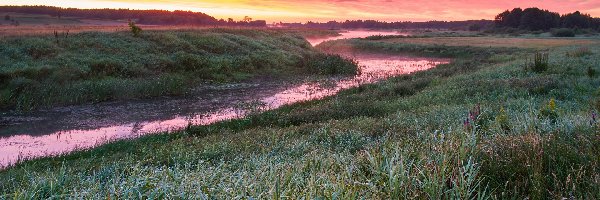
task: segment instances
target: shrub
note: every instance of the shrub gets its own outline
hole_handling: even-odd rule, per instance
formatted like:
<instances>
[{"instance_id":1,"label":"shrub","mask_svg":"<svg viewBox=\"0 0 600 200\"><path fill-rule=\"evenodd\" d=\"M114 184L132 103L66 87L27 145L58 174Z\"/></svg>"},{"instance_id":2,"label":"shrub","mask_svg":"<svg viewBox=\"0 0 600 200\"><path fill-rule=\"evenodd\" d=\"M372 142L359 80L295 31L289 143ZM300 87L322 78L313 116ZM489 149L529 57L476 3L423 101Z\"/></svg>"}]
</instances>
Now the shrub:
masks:
<instances>
[{"instance_id":1,"label":"shrub","mask_svg":"<svg viewBox=\"0 0 600 200\"><path fill-rule=\"evenodd\" d=\"M134 21L129 21L128 25L129 25L131 31L134 37L139 37L142 31L142 29L140 27L136 25Z\"/></svg>"},{"instance_id":2,"label":"shrub","mask_svg":"<svg viewBox=\"0 0 600 200\"><path fill-rule=\"evenodd\" d=\"M528 59L526 66L527 69L539 73L547 70L549 65L549 54L547 53L536 52L534 55L534 56L533 60L529 61Z\"/></svg>"},{"instance_id":3,"label":"shrub","mask_svg":"<svg viewBox=\"0 0 600 200\"><path fill-rule=\"evenodd\" d=\"M555 29L551 31L552 36L557 37L575 37L575 31L571 29L567 28L561 28L559 29Z\"/></svg>"}]
</instances>

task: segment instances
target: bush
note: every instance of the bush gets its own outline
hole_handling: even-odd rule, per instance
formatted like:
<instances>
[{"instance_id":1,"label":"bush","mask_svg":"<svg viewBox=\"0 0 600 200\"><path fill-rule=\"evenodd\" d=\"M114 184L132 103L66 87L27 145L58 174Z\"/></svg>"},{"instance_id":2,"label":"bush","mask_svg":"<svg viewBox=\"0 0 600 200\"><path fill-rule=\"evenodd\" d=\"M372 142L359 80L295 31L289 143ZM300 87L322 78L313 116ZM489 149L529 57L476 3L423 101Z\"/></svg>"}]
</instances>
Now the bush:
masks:
<instances>
[{"instance_id":1,"label":"bush","mask_svg":"<svg viewBox=\"0 0 600 200\"><path fill-rule=\"evenodd\" d=\"M132 33L134 37L139 37L142 31L143 30L132 21L129 21L129 24L128 24Z\"/></svg>"},{"instance_id":2,"label":"bush","mask_svg":"<svg viewBox=\"0 0 600 200\"><path fill-rule=\"evenodd\" d=\"M560 29L555 29L551 31L552 36L557 37L575 37L575 31L571 29L567 28L562 28Z\"/></svg>"},{"instance_id":3,"label":"bush","mask_svg":"<svg viewBox=\"0 0 600 200\"><path fill-rule=\"evenodd\" d=\"M536 52L534 56L533 60L527 62L526 66L527 70L531 70L538 73L543 72L547 70L549 65L549 54L547 53Z\"/></svg>"}]
</instances>

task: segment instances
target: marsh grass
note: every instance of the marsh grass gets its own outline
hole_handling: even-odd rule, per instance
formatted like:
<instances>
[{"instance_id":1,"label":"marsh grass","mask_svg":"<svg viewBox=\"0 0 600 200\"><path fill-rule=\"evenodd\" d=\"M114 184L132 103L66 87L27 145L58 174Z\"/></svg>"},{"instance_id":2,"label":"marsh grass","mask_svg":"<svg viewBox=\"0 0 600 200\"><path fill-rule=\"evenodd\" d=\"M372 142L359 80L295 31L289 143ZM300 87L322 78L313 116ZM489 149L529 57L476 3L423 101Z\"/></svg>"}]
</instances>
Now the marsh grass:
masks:
<instances>
[{"instance_id":1,"label":"marsh grass","mask_svg":"<svg viewBox=\"0 0 600 200\"><path fill-rule=\"evenodd\" d=\"M355 74L357 70L356 62L333 55L328 55L318 52L300 36L293 32L246 29L207 29L194 31L148 31L137 35L125 32L106 33L92 32L73 34L57 41L50 35L0 38L0 93L5 94L0 97L0 109L28 110L59 105L69 105L119 99L146 98L167 95L184 95L192 88L204 83L217 83L239 81L258 76L269 76L285 78L289 76L319 74L331 75L336 74Z\"/></svg>"},{"instance_id":2,"label":"marsh grass","mask_svg":"<svg viewBox=\"0 0 600 200\"><path fill-rule=\"evenodd\" d=\"M589 48L585 47L581 47L579 48L575 49L577 50L567 52L566 55L568 57L583 57L592 55L593 53Z\"/></svg>"},{"instance_id":3,"label":"marsh grass","mask_svg":"<svg viewBox=\"0 0 600 200\"><path fill-rule=\"evenodd\" d=\"M239 119L203 126L192 127L180 132L147 136L135 140L114 142L100 147L63 156L28 161L0 172L0 192L4 198L122 198L131 199L197 197L201 198L312 199L482 199L596 199L600 193L599 132L589 113L597 106L590 99L598 100L599 79L586 77L585 72L571 66L578 65L579 59L565 57L565 52L572 51L574 47L551 49L551 53L558 56L544 73L532 73L522 70L523 56L531 52L518 50L466 48L452 53L453 47L438 46L434 52L427 46L410 46L399 44L367 44L363 42L358 44L399 52L404 51L427 55L454 55L454 62L428 70L346 90L337 95L316 101L303 102ZM467 128L463 124L466 117L486 122ZM595 58L580 60L585 64L597 63ZM500 53L509 59L497 59ZM544 109L556 114L546 115ZM342 46L364 48L351 45Z\"/></svg>"},{"instance_id":4,"label":"marsh grass","mask_svg":"<svg viewBox=\"0 0 600 200\"><path fill-rule=\"evenodd\" d=\"M526 70L532 71L538 73L539 73L543 72L547 70L549 66L549 53L545 52L536 52L531 60L527 59L525 67Z\"/></svg>"}]
</instances>

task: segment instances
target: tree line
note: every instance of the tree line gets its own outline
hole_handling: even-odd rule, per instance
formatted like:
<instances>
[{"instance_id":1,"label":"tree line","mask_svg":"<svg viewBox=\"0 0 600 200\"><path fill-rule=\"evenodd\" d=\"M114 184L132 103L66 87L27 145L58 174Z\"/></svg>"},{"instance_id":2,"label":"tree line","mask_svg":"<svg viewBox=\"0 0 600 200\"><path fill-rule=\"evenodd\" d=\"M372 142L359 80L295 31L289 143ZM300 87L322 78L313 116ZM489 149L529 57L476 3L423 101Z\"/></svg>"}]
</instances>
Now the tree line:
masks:
<instances>
[{"instance_id":1,"label":"tree line","mask_svg":"<svg viewBox=\"0 0 600 200\"><path fill-rule=\"evenodd\" d=\"M266 26L266 21L262 20L248 20L248 17L239 21L236 21L232 19L226 20L218 20L211 16L201 12L183 11L178 10L174 11L160 10L143 10L121 9L91 9L65 8L49 6L0 6L0 12L11 12L29 14L39 14L48 15L59 18L64 17L73 17L99 19L112 20L126 20L130 19L135 21L140 24L155 25L214 25L237 26Z\"/></svg>"},{"instance_id":2,"label":"tree line","mask_svg":"<svg viewBox=\"0 0 600 200\"><path fill-rule=\"evenodd\" d=\"M416 22L407 21L395 22L389 22L373 20L347 20L342 22L334 21L325 22L323 23L310 21L306 23L284 23L280 22L275 25L279 26L297 28L308 28L331 29L443 29L466 30L479 30L493 25L495 21L489 20L478 20L456 21L438 21Z\"/></svg>"},{"instance_id":3,"label":"tree line","mask_svg":"<svg viewBox=\"0 0 600 200\"><path fill-rule=\"evenodd\" d=\"M537 8L529 8L523 9L519 8L515 8L511 11L507 10L497 15L494 20L496 27L503 28L513 28L534 31L555 29L556 28L589 29L593 29L600 30L600 18L593 18L588 14L584 14L578 11L572 13L561 15L559 13Z\"/></svg>"}]
</instances>

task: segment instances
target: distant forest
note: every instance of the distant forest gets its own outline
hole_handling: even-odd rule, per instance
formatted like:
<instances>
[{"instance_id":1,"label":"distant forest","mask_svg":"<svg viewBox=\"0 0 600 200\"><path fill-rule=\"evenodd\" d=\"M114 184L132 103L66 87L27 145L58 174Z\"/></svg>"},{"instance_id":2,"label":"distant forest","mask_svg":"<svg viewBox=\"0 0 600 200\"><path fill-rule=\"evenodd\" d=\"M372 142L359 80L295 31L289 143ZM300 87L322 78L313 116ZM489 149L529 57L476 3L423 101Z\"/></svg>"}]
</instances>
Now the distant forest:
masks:
<instances>
[{"instance_id":1,"label":"distant forest","mask_svg":"<svg viewBox=\"0 0 600 200\"><path fill-rule=\"evenodd\" d=\"M512 28L533 31L547 30L559 28L582 29L591 29L600 30L600 18L594 18L587 14L583 14L578 11L563 15L562 16L558 13L540 9L538 8L528 8L526 9L516 8L511 11L507 10L501 13L495 17L495 26L501 28Z\"/></svg>"},{"instance_id":2,"label":"distant forest","mask_svg":"<svg viewBox=\"0 0 600 200\"><path fill-rule=\"evenodd\" d=\"M342 22L331 21L324 23L313 22L301 23L279 23L275 25L286 27L299 28L310 28L333 29L441 29L464 30L470 30L477 31L494 25L494 20L479 20L457 21L439 21L417 22L412 22L408 21L402 22L388 22L372 20L347 20Z\"/></svg>"},{"instance_id":3,"label":"distant forest","mask_svg":"<svg viewBox=\"0 0 600 200\"><path fill-rule=\"evenodd\" d=\"M239 21L236 21L230 18L227 20L222 19L218 20L213 17L201 12L181 11L151 10L112 9L90 9L64 8L48 6L0 6L0 12L10 12L30 14L43 14L53 16L58 18L65 17L74 17L109 20L135 20L137 23L151 25L211 25L246 26L250 26L261 27L266 26L266 21L262 20L253 20L248 17Z\"/></svg>"},{"instance_id":4,"label":"distant forest","mask_svg":"<svg viewBox=\"0 0 600 200\"><path fill-rule=\"evenodd\" d=\"M589 29L600 30L600 18L594 18L587 14L583 14L578 11L564 15L554 12L537 8L530 8L524 9L516 8L512 10L507 10L497 15L494 20L441 21L413 22L408 21L394 22L388 22L373 20L360 20L332 21L323 23L317 22L297 23L277 23L273 25L280 27L300 28L335 29L434 29L467 30L474 31L496 29L515 29L533 31L545 31L558 28L583 29ZM74 17L111 20L134 20L138 23L150 25L202 25L266 27L267 23L263 20L253 20L249 16L239 21L232 19L217 19L204 13L188 11L144 10L118 9L90 9L64 8L49 6L0 6L0 12L10 12L30 14L45 14L59 18L64 17Z\"/></svg>"},{"instance_id":5,"label":"distant forest","mask_svg":"<svg viewBox=\"0 0 600 200\"><path fill-rule=\"evenodd\" d=\"M545 31L558 28L581 29L592 29L600 31L600 18L593 18L588 14L584 14L578 11L564 15L554 12L537 8L528 8L526 9L516 8L511 11L507 10L497 15L494 20L482 20L450 21L407 22L387 22L372 20L347 20L342 22L332 21L324 23L313 22L301 23L278 23L277 26L291 27L295 27L331 29L355 29L359 28L370 29L439 29L462 30L469 30L474 31L485 30L514 29L532 31Z\"/></svg>"}]
</instances>

